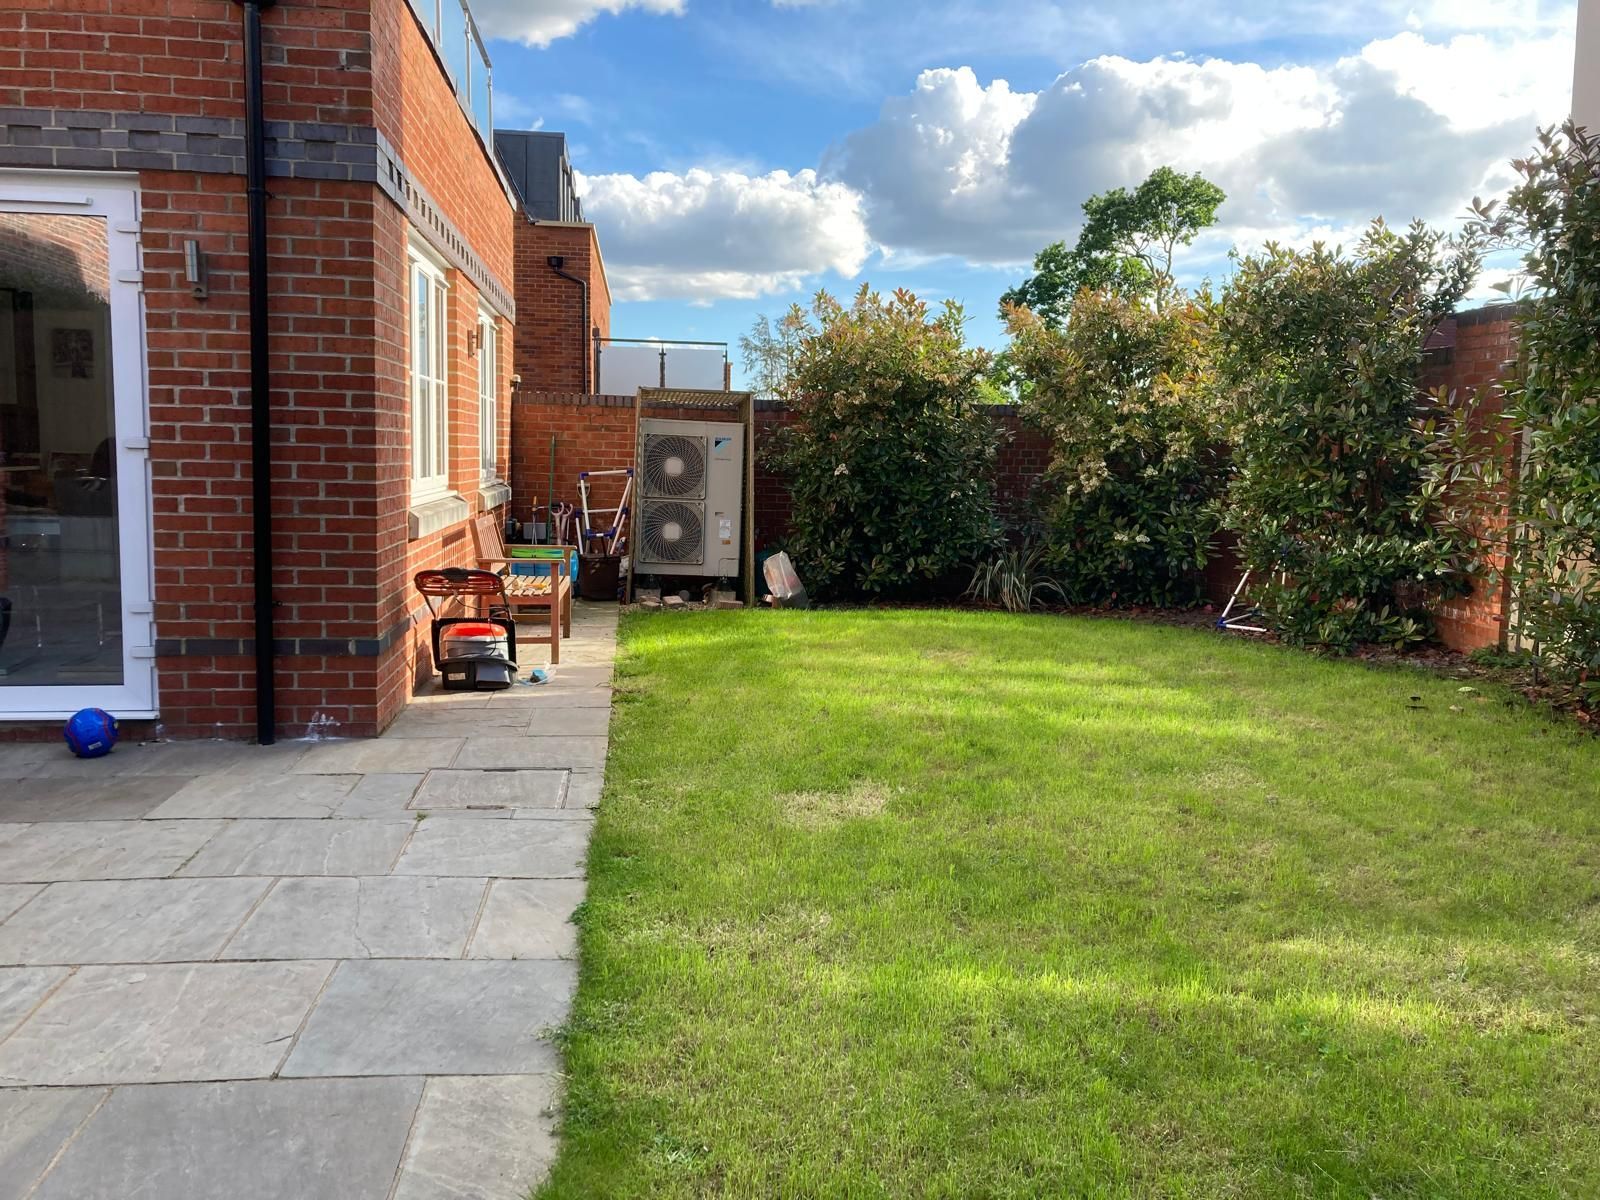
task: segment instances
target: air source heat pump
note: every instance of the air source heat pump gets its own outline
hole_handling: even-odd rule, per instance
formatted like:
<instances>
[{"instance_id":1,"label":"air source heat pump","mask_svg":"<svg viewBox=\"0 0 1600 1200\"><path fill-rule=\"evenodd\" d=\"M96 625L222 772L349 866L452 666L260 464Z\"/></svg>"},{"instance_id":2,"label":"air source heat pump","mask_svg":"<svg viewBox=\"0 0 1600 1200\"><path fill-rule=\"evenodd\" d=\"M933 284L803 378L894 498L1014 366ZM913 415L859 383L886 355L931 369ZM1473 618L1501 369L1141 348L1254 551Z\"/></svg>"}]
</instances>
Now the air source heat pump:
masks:
<instances>
[{"instance_id":1,"label":"air source heat pump","mask_svg":"<svg viewBox=\"0 0 1600 1200\"><path fill-rule=\"evenodd\" d=\"M633 549L636 571L673 576L732 577L739 575L743 487L744 428L739 424L646 419L640 421L638 484L640 492L637 532Z\"/></svg>"}]
</instances>

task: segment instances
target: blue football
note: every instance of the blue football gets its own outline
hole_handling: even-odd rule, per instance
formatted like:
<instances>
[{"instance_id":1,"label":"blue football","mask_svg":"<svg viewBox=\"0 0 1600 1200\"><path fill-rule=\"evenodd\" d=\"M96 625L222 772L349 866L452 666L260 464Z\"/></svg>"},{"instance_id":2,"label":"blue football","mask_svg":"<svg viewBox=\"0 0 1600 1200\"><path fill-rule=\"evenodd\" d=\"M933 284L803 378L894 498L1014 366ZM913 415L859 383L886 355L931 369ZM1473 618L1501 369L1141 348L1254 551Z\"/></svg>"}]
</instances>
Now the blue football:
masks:
<instances>
[{"instance_id":1,"label":"blue football","mask_svg":"<svg viewBox=\"0 0 1600 1200\"><path fill-rule=\"evenodd\" d=\"M74 714L67 721L63 731L65 741L74 754L82 758L95 758L109 753L115 745L118 735L118 724L115 718L100 708L85 708Z\"/></svg>"}]
</instances>

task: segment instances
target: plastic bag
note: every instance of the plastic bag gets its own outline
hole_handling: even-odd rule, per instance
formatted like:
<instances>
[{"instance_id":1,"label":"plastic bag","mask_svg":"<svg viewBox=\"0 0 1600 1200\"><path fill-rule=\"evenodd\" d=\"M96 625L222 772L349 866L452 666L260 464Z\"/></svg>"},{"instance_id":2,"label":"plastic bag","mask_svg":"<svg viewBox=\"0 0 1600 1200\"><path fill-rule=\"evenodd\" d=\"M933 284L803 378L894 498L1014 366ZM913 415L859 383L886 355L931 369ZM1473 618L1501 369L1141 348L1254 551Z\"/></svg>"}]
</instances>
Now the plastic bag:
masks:
<instances>
[{"instance_id":1,"label":"plastic bag","mask_svg":"<svg viewBox=\"0 0 1600 1200\"><path fill-rule=\"evenodd\" d=\"M775 607L786 608L809 608L809 602L805 589L788 555L783 552L778 552L767 559L763 566L763 572Z\"/></svg>"}]
</instances>

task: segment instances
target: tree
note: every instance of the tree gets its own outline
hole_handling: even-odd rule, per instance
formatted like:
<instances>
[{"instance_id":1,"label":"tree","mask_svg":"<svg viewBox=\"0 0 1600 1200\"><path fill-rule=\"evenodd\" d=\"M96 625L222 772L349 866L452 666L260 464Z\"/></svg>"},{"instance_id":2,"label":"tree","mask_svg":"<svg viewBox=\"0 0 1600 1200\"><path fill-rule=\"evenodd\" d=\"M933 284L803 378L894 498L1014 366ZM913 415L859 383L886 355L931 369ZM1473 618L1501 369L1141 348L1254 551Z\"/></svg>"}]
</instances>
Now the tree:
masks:
<instances>
[{"instance_id":1,"label":"tree","mask_svg":"<svg viewBox=\"0 0 1600 1200\"><path fill-rule=\"evenodd\" d=\"M1212 509L1224 477L1208 385L1209 313L1205 299L1161 312L1115 289L1082 289L1075 295L1064 330L1052 328L1027 309L1012 309L1010 359L1027 385L1024 413L1051 438L1052 452L1044 511L1046 561L1070 603L1167 605L1193 603L1200 598L1200 577L1217 523Z\"/></svg>"},{"instance_id":2,"label":"tree","mask_svg":"<svg viewBox=\"0 0 1600 1200\"><path fill-rule=\"evenodd\" d=\"M1435 428L1453 415L1430 403L1417 384L1425 340L1471 285L1482 259L1477 238L1449 239L1419 223L1399 234L1376 220L1351 255L1319 243L1302 252L1269 244L1263 253L1242 259L1225 291L1217 322L1218 388L1226 403L1234 472L1225 506L1225 524L1238 533L1240 556L1257 581L1256 597L1279 633L1290 642L1342 650L1359 641L1406 643L1428 636L1427 602L1461 590L1472 553L1471 541L1425 501L1427 485L1446 443Z\"/></svg>"},{"instance_id":3,"label":"tree","mask_svg":"<svg viewBox=\"0 0 1600 1200\"><path fill-rule=\"evenodd\" d=\"M1070 249L1061 241L1041 249L1034 262L1034 275L1002 296L1002 312L1009 307L1028 307L1050 324L1059 327L1066 320L1076 293L1085 288L1148 297L1158 311L1164 310L1176 292L1172 266L1177 247L1190 245L1198 233L1213 224L1226 193L1197 173L1185 176L1163 165L1131 192L1120 187L1093 196L1083 203L1084 223L1076 244Z\"/></svg>"},{"instance_id":4,"label":"tree","mask_svg":"<svg viewBox=\"0 0 1600 1200\"><path fill-rule=\"evenodd\" d=\"M793 305L783 316L772 322L766 314L758 314L749 332L739 338L739 350L751 391L765 399L788 400L791 393L796 358L803 339L815 331L800 305Z\"/></svg>"},{"instance_id":5,"label":"tree","mask_svg":"<svg viewBox=\"0 0 1600 1200\"><path fill-rule=\"evenodd\" d=\"M988 352L965 346L961 308L951 301L935 316L913 294L901 289L886 299L864 286L848 308L824 292L814 301L815 330L800 339L789 398L794 420L777 435L770 459L788 481L793 507L789 548L810 591L822 597L926 594L960 584L955 575L996 544L993 474L997 438L979 400L978 385L989 365Z\"/></svg>"}]
</instances>

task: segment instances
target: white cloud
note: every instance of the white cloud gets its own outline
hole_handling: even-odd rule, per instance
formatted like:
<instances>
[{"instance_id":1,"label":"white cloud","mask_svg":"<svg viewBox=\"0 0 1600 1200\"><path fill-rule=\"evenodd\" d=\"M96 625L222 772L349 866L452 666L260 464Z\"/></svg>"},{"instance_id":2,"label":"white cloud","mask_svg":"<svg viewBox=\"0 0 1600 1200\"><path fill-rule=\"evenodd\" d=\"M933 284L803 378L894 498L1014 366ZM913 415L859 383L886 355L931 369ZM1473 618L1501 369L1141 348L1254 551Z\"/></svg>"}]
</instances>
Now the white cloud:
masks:
<instances>
[{"instance_id":1,"label":"white cloud","mask_svg":"<svg viewBox=\"0 0 1600 1200\"><path fill-rule=\"evenodd\" d=\"M1195 0L1135 0L1116 4L1095 0L837 0L826 4L784 5L776 44L771 4L743 1L725 4L700 30L730 72L763 82L775 80L837 100L841 93L862 101L881 99L929 64L1013 61L1065 71L1098 54L1117 54L1138 61L1196 46L1235 62L1256 56L1258 48L1275 62L1303 47L1324 58L1330 46L1344 47L1411 28L1436 41L1469 30L1530 37L1573 28L1574 0L1228 0L1224 3L1200 3Z\"/></svg>"},{"instance_id":2,"label":"white cloud","mask_svg":"<svg viewBox=\"0 0 1600 1200\"><path fill-rule=\"evenodd\" d=\"M673 298L705 303L718 298L752 298L795 289L826 270L852 277L862 268L871 250L857 193L841 184L821 181L813 171L754 174L696 169L680 174L659 171L640 178L623 174L580 176L585 215L600 228L613 294L620 300Z\"/></svg>"},{"instance_id":3,"label":"white cloud","mask_svg":"<svg viewBox=\"0 0 1600 1200\"><path fill-rule=\"evenodd\" d=\"M1360 59L1393 75L1400 91L1425 103L1461 128L1482 128L1496 124L1509 115L1522 115L1531 111L1550 119L1564 111L1571 99L1572 25L1542 35L1500 40L1480 33L1459 35L1446 42L1431 43L1413 31L1369 43L1360 51Z\"/></svg>"},{"instance_id":4,"label":"white cloud","mask_svg":"<svg viewBox=\"0 0 1600 1200\"><path fill-rule=\"evenodd\" d=\"M1083 199L1108 187L1135 184L1160 164L1203 172L1229 192L1220 225L1197 244L1193 260L1213 267L1231 244L1252 248L1269 238L1301 245L1313 238L1347 240L1376 214L1399 224L1416 216L1438 222L1460 215L1471 195L1498 192L1507 182L1506 160L1530 145L1536 124L1560 119L1567 102L1564 64L1571 61L1571 29L1532 28L1428 38L1412 31L1377 39L1342 58L1313 65L1268 66L1222 58L1100 56L1074 67L1038 91L1018 91L1002 78L984 82L968 67L925 70L910 91L886 100L876 121L836 142L816 171L768 172L737 164L650 173L583 177L585 213L598 224L618 299L752 299L807 287L826 272L854 278L873 259L887 269L949 255L976 265L1018 265L1051 240L1074 237Z\"/></svg>"},{"instance_id":5,"label":"white cloud","mask_svg":"<svg viewBox=\"0 0 1600 1200\"><path fill-rule=\"evenodd\" d=\"M471 6L474 18L485 37L519 41L528 46L545 46L557 39L568 36L601 14L616 14L628 9L639 9L650 13L680 15L684 10L685 0L472 0Z\"/></svg>"},{"instance_id":6,"label":"white cloud","mask_svg":"<svg viewBox=\"0 0 1600 1200\"><path fill-rule=\"evenodd\" d=\"M925 71L912 92L886 101L876 122L842 139L824 159L823 174L862 193L870 234L892 254L949 255L992 264L1024 263L1044 243L1075 235L1081 200L1110 186L1132 186L1160 164L1204 173L1230 193L1214 243L1237 239L1248 246L1267 236L1292 238L1310 228L1344 231L1379 213L1396 222L1456 217L1474 193L1503 187L1505 159L1530 145L1537 124L1560 119L1567 100L1558 65L1571 60L1571 34L1567 31L1527 36L1464 35L1433 44L1413 33L1371 42L1358 53L1322 66L1263 66L1220 59L1098 57L1066 72L1039 93L1014 92L1003 79L984 84L967 68Z\"/></svg>"}]
</instances>

